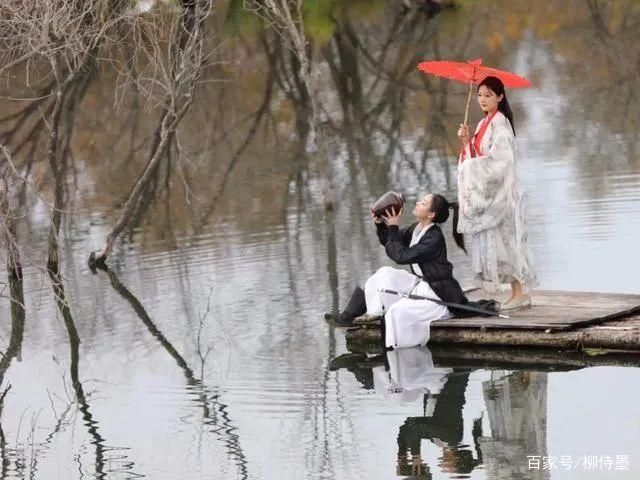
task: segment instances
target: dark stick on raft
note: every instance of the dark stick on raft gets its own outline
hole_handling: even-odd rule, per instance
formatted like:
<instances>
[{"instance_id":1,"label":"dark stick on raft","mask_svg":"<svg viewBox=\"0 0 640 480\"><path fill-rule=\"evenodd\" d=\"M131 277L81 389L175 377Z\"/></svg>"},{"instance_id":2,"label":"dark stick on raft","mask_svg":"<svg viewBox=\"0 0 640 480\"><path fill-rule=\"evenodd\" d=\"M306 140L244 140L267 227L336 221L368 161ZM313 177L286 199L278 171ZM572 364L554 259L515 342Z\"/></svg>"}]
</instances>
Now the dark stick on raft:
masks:
<instances>
[{"instance_id":1,"label":"dark stick on raft","mask_svg":"<svg viewBox=\"0 0 640 480\"><path fill-rule=\"evenodd\" d=\"M428 300L440 305L443 305L449 307L468 311L488 316L496 316L500 318L507 319L511 317L492 311L472 306L458 303L448 302L433 298L412 294L408 294L389 289L379 289L380 292L398 295L402 297L417 300Z\"/></svg>"}]
</instances>

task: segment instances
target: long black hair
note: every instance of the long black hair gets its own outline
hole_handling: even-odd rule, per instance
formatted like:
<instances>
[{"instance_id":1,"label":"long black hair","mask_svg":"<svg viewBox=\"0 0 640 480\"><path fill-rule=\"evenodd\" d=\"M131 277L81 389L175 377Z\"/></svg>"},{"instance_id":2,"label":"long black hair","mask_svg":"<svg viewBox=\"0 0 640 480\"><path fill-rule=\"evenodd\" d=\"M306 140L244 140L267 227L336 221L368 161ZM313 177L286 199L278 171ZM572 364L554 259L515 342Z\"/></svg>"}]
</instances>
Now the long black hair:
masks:
<instances>
[{"instance_id":1,"label":"long black hair","mask_svg":"<svg viewBox=\"0 0 640 480\"><path fill-rule=\"evenodd\" d=\"M459 206L458 202L450 202L443 196L439 194L432 194L431 211L435 213L433 221L436 223L445 223L449 217L449 211L453 209L453 225L452 230L454 239L457 246L466 252L463 234L459 233L457 230L459 215Z\"/></svg>"},{"instance_id":2,"label":"long black hair","mask_svg":"<svg viewBox=\"0 0 640 480\"><path fill-rule=\"evenodd\" d=\"M514 135L516 135L514 123L513 114L506 96L505 88L503 82L498 78L494 76L486 76L478 85L478 91L481 86L485 86L495 93L498 96L502 95L503 97L498 105L498 109L510 122Z\"/></svg>"}]
</instances>

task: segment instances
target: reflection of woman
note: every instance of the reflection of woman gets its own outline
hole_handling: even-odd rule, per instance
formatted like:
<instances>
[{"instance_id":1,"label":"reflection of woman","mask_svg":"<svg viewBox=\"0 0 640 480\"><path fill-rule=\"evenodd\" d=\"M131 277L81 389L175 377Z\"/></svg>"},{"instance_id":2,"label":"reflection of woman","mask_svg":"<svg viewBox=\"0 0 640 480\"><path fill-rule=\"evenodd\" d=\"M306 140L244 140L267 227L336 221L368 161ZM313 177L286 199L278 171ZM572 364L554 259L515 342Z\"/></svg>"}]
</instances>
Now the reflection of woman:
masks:
<instances>
[{"instance_id":1,"label":"reflection of woman","mask_svg":"<svg viewBox=\"0 0 640 480\"><path fill-rule=\"evenodd\" d=\"M473 452L462 445L463 435L463 409L465 402L464 396L469 376L469 372L459 371L449 375L445 384L441 391L428 400L434 400L431 413L421 417L408 417L403 425L399 427L398 440L397 473L401 475L429 472L428 466L422 463L421 448L421 441L426 438L442 449L442 454L440 466L444 472L453 473L469 473L482 463L482 454L476 442L476 458ZM473 432L474 443L482 435L481 426L481 419L476 419L473 424ZM412 456L409 462L407 453Z\"/></svg>"},{"instance_id":2,"label":"reflection of woman","mask_svg":"<svg viewBox=\"0 0 640 480\"><path fill-rule=\"evenodd\" d=\"M501 283L511 283L511 296L503 306L504 310L523 308L530 306L529 289L535 286L536 280L529 255L524 221L522 197L516 177L516 163L515 130L513 126L513 117L502 82L497 77L487 77L478 86L478 102L486 117L478 124L474 136L470 138L467 125L461 125L458 134L463 146L459 161L458 181L460 208L459 232L471 237L471 251L473 271L486 289L494 292Z\"/></svg>"},{"instance_id":3,"label":"reflection of woman","mask_svg":"<svg viewBox=\"0 0 640 480\"><path fill-rule=\"evenodd\" d=\"M466 298L459 284L452 274L453 268L447 257L445 238L439 225L448 219L450 210L454 211L453 225L456 242L463 249L462 235L456 233L457 204L448 202L442 195L430 194L416 202L413 212L418 222L401 230L397 224L401 213L393 210L381 219L374 218L378 237L388 256L399 265L409 265L412 272L384 266L367 280L364 290L356 289L347 307L335 321L340 324L349 325L355 317L366 313L372 316L385 316L385 343L387 347L406 347L426 344L429 338L429 325L432 321L452 316L447 307L430 301L402 298L396 295L379 292L382 288L455 303L467 303Z\"/></svg>"},{"instance_id":4,"label":"reflection of woman","mask_svg":"<svg viewBox=\"0 0 640 480\"><path fill-rule=\"evenodd\" d=\"M479 443L485 462L488 477L498 480L517 478L536 480L547 480L550 476L550 469L530 469L527 456L547 457L546 427L547 417L547 372L506 372L500 376L497 371L492 371L492 379L483 383L483 392L492 436L479 438Z\"/></svg>"},{"instance_id":5,"label":"reflection of woman","mask_svg":"<svg viewBox=\"0 0 640 480\"><path fill-rule=\"evenodd\" d=\"M469 369L457 369L441 367L435 367L432 355L428 347L415 347L388 351L384 353L385 364L373 366L374 389L388 400L398 400L402 402L414 402L422 397L422 416L407 417L405 421L399 428L397 439L397 474L426 479L433 478L430 466L423 460L421 448L423 440L428 440L443 450L439 463L442 471L452 473L469 473L483 462L477 439L482 436L481 418L474 420L472 430L476 454L463 444L464 425L463 412L465 401L465 394L471 372Z\"/></svg>"}]
</instances>

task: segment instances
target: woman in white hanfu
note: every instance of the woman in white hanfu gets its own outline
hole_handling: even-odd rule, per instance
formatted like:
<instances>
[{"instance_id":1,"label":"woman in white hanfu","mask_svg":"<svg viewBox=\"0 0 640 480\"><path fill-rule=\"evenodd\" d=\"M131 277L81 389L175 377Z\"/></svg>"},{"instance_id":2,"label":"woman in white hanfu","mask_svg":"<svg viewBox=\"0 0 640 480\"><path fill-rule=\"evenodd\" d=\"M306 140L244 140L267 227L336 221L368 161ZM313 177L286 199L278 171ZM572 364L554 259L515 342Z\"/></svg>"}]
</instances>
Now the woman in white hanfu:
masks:
<instances>
[{"instance_id":1,"label":"woman in white hanfu","mask_svg":"<svg viewBox=\"0 0 640 480\"><path fill-rule=\"evenodd\" d=\"M495 77L486 77L478 86L478 102L486 117L479 123L472 139L466 125L460 125L458 132L463 148L459 158L458 179L460 214L458 231L471 239L471 252L473 272L486 291L496 292L501 284L510 283L512 296L502 305L502 310L514 310L531 306L530 289L537 285L536 275L533 269L527 239L523 208L523 199L516 175L517 156L513 118L502 81Z\"/></svg>"},{"instance_id":2,"label":"woman in white hanfu","mask_svg":"<svg viewBox=\"0 0 640 480\"><path fill-rule=\"evenodd\" d=\"M416 202L413 213L417 221L405 229L398 226L401 213L392 208L379 218L372 214L380 244L384 246L387 256L397 264L409 267L411 271L384 266L368 278L363 289L358 287L354 291L345 309L338 314L327 313L324 318L340 326L350 326L355 318L366 313L370 317L385 316L382 325L385 348L403 348L426 344L430 337L430 324L436 320L448 318L454 314L460 314L454 306L449 307L427 299L454 304L464 304L468 301L460 285L453 275L453 267L447 257L447 248L444 235L440 227L453 212L453 234L457 245L464 250L463 236L456 232L458 209L457 202L449 202L440 194L428 194ZM405 298L382 290L392 290L401 294L421 296L426 299Z\"/></svg>"}]
</instances>

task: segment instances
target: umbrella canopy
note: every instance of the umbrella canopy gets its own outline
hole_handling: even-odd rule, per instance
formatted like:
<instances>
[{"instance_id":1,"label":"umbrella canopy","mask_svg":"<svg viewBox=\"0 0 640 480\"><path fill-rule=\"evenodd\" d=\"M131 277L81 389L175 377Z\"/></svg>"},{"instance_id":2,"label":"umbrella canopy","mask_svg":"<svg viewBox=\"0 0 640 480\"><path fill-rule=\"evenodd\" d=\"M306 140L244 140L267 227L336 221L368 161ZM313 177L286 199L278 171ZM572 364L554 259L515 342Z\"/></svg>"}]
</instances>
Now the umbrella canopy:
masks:
<instances>
[{"instance_id":1,"label":"umbrella canopy","mask_svg":"<svg viewBox=\"0 0 640 480\"><path fill-rule=\"evenodd\" d=\"M479 84L485 77L492 76L499 78L503 83L506 88L521 88L528 87L532 84L527 79L514 73L493 68L482 65L482 59L478 59L466 62L446 61L431 61L421 62L417 68L425 73L461 82L470 85L464 123L467 123L468 112L472 89L472 86Z\"/></svg>"},{"instance_id":2,"label":"umbrella canopy","mask_svg":"<svg viewBox=\"0 0 640 480\"><path fill-rule=\"evenodd\" d=\"M457 81L467 84L478 84L485 78L489 76L494 76L500 79L506 88L519 88L528 87L532 84L525 78L510 72L496 69L482 65L482 59L477 59L467 62L441 61L432 61L422 62L418 65L418 69L427 73Z\"/></svg>"}]
</instances>

